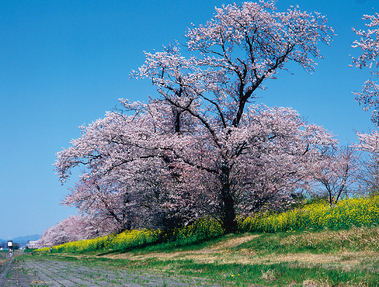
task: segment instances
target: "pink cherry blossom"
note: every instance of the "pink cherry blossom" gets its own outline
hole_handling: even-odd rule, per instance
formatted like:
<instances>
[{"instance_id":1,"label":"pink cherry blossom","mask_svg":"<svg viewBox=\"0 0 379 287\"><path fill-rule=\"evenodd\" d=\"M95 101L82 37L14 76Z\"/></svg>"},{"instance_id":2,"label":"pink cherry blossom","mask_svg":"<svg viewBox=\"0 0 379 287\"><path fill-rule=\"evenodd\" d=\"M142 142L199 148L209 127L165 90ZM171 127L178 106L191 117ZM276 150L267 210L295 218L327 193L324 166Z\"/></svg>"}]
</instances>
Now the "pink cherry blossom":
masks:
<instances>
[{"instance_id":1,"label":"pink cherry blossom","mask_svg":"<svg viewBox=\"0 0 379 287\"><path fill-rule=\"evenodd\" d=\"M359 179L361 166L359 153L352 147L342 147L338 146L325 151L323 160L319 162L319 166L314 174L315 181L315 185L311 185L310 193L317 193L317 196L325 196L325 197L331 205L335 205L341 197L359 193L360 192L355 185Z\"/></svg>"},{"instance_id":2,"label":"pink cherry blossom","mask_svg":"<svg viewBox=\"0 0 379 287\"><path fill-rule=\"evenodd\" d=\"M361 38L355 41L352 47L361 49L361 53L357 58L353 57L353 61L352 65L361 69L367 67L371 69L379 68L379 14L375 13L374 15L364 15L363 20L367 20L370 22L365 25L369 28L366 30L357 30L353 28L354 32ZM373 109L372 116L372 121L377 125L379 125L379 115L378 111L379 103L379 86L375 80L369 79L364 83L362 91L352 93L356 96L356 100L361 106L362 104L364 110ZM371 70L371 77L379 77L379 71L375 70Z\"/></svg>"},{"instance_id":3,"label":"pink cherry blossom","mask_svg":"<svg viewBox=\"0 0 379 287\"><path fill-rule=\"evenodd\" d=\"M98 231L90 221L89 223L89 219L85 217L76 215L77 216L71 216L63 220L54 226L51 227L46 230L38 241L38 245L42 247L50 247L56 245L62 244L67 242L76 241L84 239L88 239L100 235Z\"/></svg>"}]
</instances>

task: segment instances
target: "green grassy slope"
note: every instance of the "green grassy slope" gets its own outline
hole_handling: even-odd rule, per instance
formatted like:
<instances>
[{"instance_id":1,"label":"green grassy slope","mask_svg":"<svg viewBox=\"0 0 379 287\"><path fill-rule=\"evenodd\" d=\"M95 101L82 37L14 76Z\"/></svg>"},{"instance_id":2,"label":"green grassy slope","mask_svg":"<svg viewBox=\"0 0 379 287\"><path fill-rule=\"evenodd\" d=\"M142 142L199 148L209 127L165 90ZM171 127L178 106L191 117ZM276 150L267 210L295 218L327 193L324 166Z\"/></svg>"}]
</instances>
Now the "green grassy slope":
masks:
<instances>
[{"instance_id":1,"label":"green grassy slope","mask_svg":"<svg viewBox=\"0 0 379 287\"><path fill-rule=\"evenodd\" d=\"M142 269L151 272L165 273L174 276L183 275L207 278L223 286L375 286L379 286L379 227L355 227L348 230L332 231L328 230L318 231L311 231L281 232L272 234L262 233L249 233L223 236L215 239L197 244L190 244L177 247L161 243L125 251L97 252L86 252L78 254L56 253L41 253L33 258L51 258L63 260L79 260L84 264L108 266L110 268Z\"/></svg>"},{"instance_id":2,"label":"green grassy slope","mask_svg":"<svg viewBox=\"0 0 379 287\"><path fill-rule=\"evenodd\" d=\"M193 225L174 230L169 234L164 234L158 230L134 230L115 235L69 243L53 247L53 254L48 253L49 248L39 250L33 258L53 258L63 260L79 260L84 264L99 264L113 268L126 268L143 269L149 272L167 273L173 276L184 275L208 278L223 286L379 286L379 196L372 197L347 199L332 207L322 201L308 203L283 213L262 213L252 218L239 219L239 234L222 235L223 231L219 223L210 219L201 219Z\"/></svg>"}]
</instances>

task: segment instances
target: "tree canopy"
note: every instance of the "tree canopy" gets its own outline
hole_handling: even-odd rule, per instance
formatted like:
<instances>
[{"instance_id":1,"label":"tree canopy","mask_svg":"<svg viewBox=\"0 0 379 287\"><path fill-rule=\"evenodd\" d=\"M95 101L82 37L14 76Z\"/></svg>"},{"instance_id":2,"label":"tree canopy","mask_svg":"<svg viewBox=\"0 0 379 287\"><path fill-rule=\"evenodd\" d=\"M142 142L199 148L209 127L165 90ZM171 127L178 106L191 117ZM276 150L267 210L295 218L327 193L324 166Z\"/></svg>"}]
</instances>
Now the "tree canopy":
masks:
<instances>
[{"instance_id":1,"label":"tree canopy","mask_svg":"<svg viewBox=\"0 0 379 287\"><path fill-rule=\"evenodd\" d=\"M214 17L203 26L189 28L186 34L185 53L181 53L181 46L177 44L166 47L163 52L145 53L146 61L138 70L131 73L135 78L150 78L160 96L145 103L131 103L126 100L121 100L124 112L108 112L104 118L82 128L83 136L71 142L72 146L58 153L58 158L55 164L58 175L63 183L70 175L70 171L77 166L85 167L82 177L63 204L78 206L80 212L100 221L113 222L112 231L151 226L168 229L183 224L187 224L203 216L212 216L220 221L226 233L236 231L236 215L248 215L265 208L280 209L292 201L294 192L309 182L315 169L323 159L323 150L336 143L331 134L321 127L306 123L293 109L253 104L256 90L265 88L263 84L269 79L275 79L279 70L287 70L287 62L296 62L308 72L314 72L316 59L322 57L317 46L321 42L329 44L333 32L323 15L303 12L297 7L292 7L284 12L277 12L273 1L229 5L217 8Z\"/></svg>"}]
</instances>

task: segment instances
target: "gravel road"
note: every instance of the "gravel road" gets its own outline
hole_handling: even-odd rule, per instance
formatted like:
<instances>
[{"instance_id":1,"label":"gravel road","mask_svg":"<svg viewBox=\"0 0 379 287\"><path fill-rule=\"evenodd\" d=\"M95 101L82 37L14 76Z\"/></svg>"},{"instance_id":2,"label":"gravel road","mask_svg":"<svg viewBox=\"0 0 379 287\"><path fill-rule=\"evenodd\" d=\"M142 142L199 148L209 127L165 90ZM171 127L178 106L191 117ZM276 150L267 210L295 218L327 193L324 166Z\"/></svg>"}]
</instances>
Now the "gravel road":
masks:
<instances>
[{"instance_id":1,"label":"gravel road","mask_svg":"<svg viewBox=\"0 0 379 287\"><path fill-rule=\"evenodd\" d=\"M23 261L12 259L7 262L3 269L0 268L0 287L7 286L19 286L23 287L30 286L120 286L170 286L174 287L185 286L220 286L209 282L204 279L179 276L169 276L152 274L148 274L142 271L131 271L102 268L98 266L94 267L87 267L77 263L56 261L52 260L39 260L27 259Z\"/></svg>"}]
</instances>

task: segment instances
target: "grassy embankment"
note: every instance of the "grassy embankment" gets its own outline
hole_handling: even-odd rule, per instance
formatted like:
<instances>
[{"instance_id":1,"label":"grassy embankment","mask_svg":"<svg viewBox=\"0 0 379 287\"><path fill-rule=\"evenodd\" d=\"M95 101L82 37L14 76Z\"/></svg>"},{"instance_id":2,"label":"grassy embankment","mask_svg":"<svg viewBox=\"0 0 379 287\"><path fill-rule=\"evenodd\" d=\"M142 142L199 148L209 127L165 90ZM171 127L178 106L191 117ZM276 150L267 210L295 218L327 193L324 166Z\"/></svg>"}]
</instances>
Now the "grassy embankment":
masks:
<instances>
[{"instance_id":1,"label":"grassy embankment","mask_svg":"<svg viewBox=\"0 0 379 287\"><path fill-rule=\"evenodd\" d=\"M108 267L143 269L152 272L164 272L173 276L184 275L208 278L221 285L252 286L257 284L267 286L379 286L379 197L343 200L333 208L322 202L314 203L281 214L262 214L254 218L241 219L239 223L239 234L221 236L223 230L216 222L209 220L198 221L197 225L176 230L170 237L164 236L158 231L143 230L126 232L121 234L55 246L52 254L48 254L48 249L43 249L38 252L42 258L53 256L62 260L79 260L84 264L101 264Z\"/></svg>"}]
</instances>

